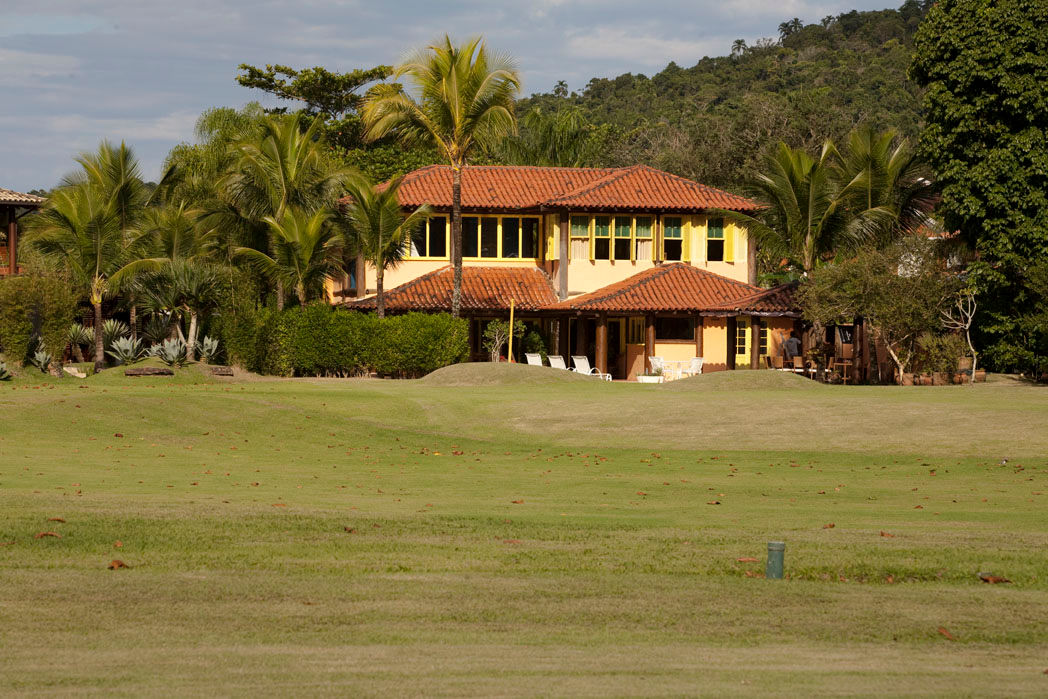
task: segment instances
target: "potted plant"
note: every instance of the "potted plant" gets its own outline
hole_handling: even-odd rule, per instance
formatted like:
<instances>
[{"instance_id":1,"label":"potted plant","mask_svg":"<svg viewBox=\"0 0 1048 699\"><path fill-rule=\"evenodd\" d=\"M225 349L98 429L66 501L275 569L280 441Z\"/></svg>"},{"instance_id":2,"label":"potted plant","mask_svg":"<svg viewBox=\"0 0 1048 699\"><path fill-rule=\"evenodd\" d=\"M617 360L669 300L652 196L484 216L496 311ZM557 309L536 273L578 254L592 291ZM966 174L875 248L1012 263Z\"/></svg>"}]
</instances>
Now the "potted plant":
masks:
<instances>
[{"instance_id":1,"label":"potted plant","mask_svg":"<svg viewBox=\"0 0 1048 699\"><path fill-rule=\"evenodd\" d=\"M661 369L651 369L637 375L637 381L640 383L663 383L663 377Z\"/></svg>"}]
</instances>

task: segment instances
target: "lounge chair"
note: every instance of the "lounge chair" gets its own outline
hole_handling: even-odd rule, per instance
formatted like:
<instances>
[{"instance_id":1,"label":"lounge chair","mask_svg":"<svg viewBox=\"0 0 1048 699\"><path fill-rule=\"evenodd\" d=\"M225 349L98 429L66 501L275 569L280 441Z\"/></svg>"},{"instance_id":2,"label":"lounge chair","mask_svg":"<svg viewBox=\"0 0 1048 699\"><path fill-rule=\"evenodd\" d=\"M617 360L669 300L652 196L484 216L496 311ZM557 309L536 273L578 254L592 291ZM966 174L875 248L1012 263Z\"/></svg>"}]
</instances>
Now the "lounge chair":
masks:
<instances>
[{"instance_id":1,"label":"lounge chair","mask_svg":"<svg viewBox=\"0 0 1048 699\"><path fill-rule=\"evenodd\" d=\"M575 366L573 371L586 375L594 375L606 381L612 381L610 373L603 373L590 366L587 356L577 356L573 355L572 359Z\"/></svg>"},{"instance_id":2,"label":"lounge chair","mask_svg":"<svg viewBox=\"0 0 1048 699\"><path fill-rule=\"evenodd\" d=\"M543 366L542 358L540 353L525 353L526 360L528 365L537 366Z\"/></svg>"},{"instance_id":3,"label":"lounge chair","mask_svg":"<svg viewBox=\"0 0 1048 699\"><path fill-rule=\"evenodd\" d=\"M652 372L658 375L665 375L666 371L665 361L663 357L657 356L651 356L648 358L650 366Z\"/></svg>"},{"instance_id":4,"label":"lounge chair","mask_svg":"<svg viewBox=\"0 0 1048 699\"><path fill-rule=\"evenodd\" d=\"M568 370L565 361L562 356L558 355L548 355L549 364L551 368L559 369L564 370Z\"/></svg>"},{"instance_id":5,"label":"lounge chair","mask_svg":"<svg viewBox=\"0 0 1048 699\"><path fill-rule=\"evenodd\" d=\"M681 376L693 376L701 374L702 372L704 361L703 357L693 357L690 361L690 365L681 371Z\"/></svg>"}]
</instances>

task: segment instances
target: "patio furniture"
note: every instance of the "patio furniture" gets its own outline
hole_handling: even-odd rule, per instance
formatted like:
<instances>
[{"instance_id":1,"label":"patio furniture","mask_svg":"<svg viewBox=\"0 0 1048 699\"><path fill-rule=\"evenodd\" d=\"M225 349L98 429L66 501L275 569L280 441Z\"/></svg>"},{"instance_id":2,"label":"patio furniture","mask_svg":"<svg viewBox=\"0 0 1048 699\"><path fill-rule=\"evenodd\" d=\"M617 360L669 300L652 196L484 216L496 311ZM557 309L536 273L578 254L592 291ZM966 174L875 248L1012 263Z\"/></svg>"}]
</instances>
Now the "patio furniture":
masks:
<instances>
[{"instance_id":1,"label":"patio furniture","mask_svg":"<svg viewBox=\"0 0 1048 699\"><path fill-rule=\"evenodd\" d=\"M701 374L703 369L704 359L703 357L693 357L690 361L688 366L681 371L681 376L693 376Z\"/></svg>"},{"instance_id":2,"label":"patio furniture","mask_svg":"<svg viewBox=\"0 0 1048 699\"><path fill-rule=\"evenodd\" d=\"M575 366L573 371L586 375L598 376L600 379L611 382L612 378L609 373L603 373L590 366L587 356L579 356L573 355L572 359Z\"/></svg>"},{"instance_id":3,"label":"patio furniture","mask_svg":"<svg viewBox=\"0 0 1048 699\"><path fill-rule=\"evenodd\" d=\"M665 375L666 372L665 361L663 357L655 356L650 356L648 359L651 370L654 374Z\"/></svg>"},{"instance_id":4,"label":"patio furniture","mask_svg":"<svg viewBox=\"0 0 1048 699\"><path fill-rule=\"evenodd\" d=\"M548 355L549 364L551 368L564 370L568 370L568 368L563 357L559 355Z\"/></svg>"},{"instance_id":5,"label":"patio furniture","mask_svg":"<svg viewBox=\"0 0 1048 699\"><path fill-rule=\"evenodd\" d=\"M831 370L840 372L843 384L846 384L852 371L855 367L854 358L854 344L842 343L841 348L840 357L835 357L831 365Z\"/></svg>"},{"instance_id":6,"label":"patio furniture","mask_svg":"<svg viewBox=\"0 0 1048 699\"><path fill-rule=\"evenodd\" d=\"M537 366L544 366L542 359L541 354L537 353L525 353L526 360L528 365Z\"/></svg>"}]
</instances>

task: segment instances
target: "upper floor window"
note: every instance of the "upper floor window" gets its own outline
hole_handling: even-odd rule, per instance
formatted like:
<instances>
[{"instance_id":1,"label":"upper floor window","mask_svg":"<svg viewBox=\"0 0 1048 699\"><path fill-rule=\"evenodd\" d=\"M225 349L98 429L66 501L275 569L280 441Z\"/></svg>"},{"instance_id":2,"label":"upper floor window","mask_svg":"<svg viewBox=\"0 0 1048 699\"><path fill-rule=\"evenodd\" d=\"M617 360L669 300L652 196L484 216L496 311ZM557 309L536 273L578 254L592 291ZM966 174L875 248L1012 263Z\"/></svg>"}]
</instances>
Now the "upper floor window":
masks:
<instances>
[{"instance_id":1,"label":"upper floor window","mask_svg":"<svg viewBox=\"0 0 1048 699\"><path fill-rule=\"evenodd\" d=\"M603 216L594 217L593 230L593 244L592 248L591 259L598 260L608 260L612 259L611 234L611 217Z\"/></svg>"},{"instance_id":2,"label":"upper floor window","mask_svg":"<svg viewBox=\"0 0 1048 699\"><path fill-rule=\"evenodd\" d=\"M681 217L665 217L663 221L663 259L667 261L681 261L683 258L683 222Z\"/></svg>"},{"instance_id":3,"label":"upper floor window","mask_svg":"<svg viewBox=\"0 0 1048 699\"><path fill-rule=\"evenodd\" d=\"M650 216L637 216L635 220L634 243L634 260L648 260L652 259L653 220Z\"/></svg>"},{"instance_id":4,"label":"upper floor window","mask_svg":"<svg viewBox=\"0 0 1048 699\"><path fill-rule=\"evenodd\" d=\"M410 248L410 257L417 258L444 258L448 256L448 231L447 218L443 216L432 216L412 233Z\"/></svg>"},{"instance_id":5,"label":"upper floor window","mask_svg":"<svg viewBox=\"0 0 1048 699\"><path fill-rule=\"evenodd\" d=\"M589 260L627 261L646 260L652 259L652 251L654 223L652 216L623 216L571 216L572 255L574 259L584 258L586 254L585 249L575 243L589 243Z\"/></svg>"},{"instance_id":6,"label":"upper floor window","mask_svg":"<svg viewBox=\"0 0 1048 699\"><path fill-rule=\"evenodd\" d=\"M537 259L539 254L539 218L533 217L464 216L463 221L463 258L494 259Z\"/></svg>"},{"instance_id":7,"label":"upper floor window","mask_svg":"<svg viewBox=\"0 0 1048 699\"><path fill-rule=\"evenodd\" d=\"M725 261L725 238L724 219L718 218L716 219L709 219L707 231L707 261Z\"/></svg>"}]
</instances>

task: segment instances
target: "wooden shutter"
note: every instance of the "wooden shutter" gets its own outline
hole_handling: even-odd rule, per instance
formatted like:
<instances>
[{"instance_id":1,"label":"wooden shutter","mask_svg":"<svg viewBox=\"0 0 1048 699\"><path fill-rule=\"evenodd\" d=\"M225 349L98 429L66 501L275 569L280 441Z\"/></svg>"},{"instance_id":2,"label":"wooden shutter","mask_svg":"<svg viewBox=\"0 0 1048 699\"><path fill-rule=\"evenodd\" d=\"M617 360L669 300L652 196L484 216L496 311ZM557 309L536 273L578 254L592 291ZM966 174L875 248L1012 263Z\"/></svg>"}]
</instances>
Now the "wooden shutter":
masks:
<instances>
[{"instance_id":1,"label":"wooden shutter","mask_svg":"<svg viewBox=\"0 0 1048 699\"><path fill-rule=\"evenodd\" d=\"M560 214L546 214L546 230L545 243L546 247L545 254L545 260L552 261L558 259L559 230Z\"/></svg>"},{"instance_id":2,"label":"wooden shutter","mask_svg":"<svg viewBox=\"0 0 1048 699\"><path fill-rule=\"evenodd\" d=\"M691 250L692 232L695 228L693 223L694 217L689 216L682 219L681 242L681 261L690 263L691 257Z\"/></svg>"},{"instance_id":3,"label":"wooden shutter","mask_svg":"<svg viewBox=\"0 0 1048 699\"><path fill-rule=\"evenodd\" d=\"M725 220L724 227L724 262L734 262L734 255L736 228L734 224Z\"/></svg>"}]
</instances>

